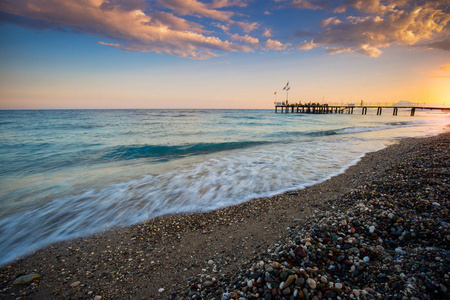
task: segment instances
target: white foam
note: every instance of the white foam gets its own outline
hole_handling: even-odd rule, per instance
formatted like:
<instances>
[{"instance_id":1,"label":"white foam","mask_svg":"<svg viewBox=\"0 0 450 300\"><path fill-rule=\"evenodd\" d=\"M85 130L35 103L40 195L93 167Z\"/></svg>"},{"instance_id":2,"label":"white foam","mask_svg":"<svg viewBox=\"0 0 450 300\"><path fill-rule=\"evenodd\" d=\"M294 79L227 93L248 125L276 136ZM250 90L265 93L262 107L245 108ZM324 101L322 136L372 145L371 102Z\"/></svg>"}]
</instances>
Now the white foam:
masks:
<instances>
[{"instance_id":1,"label":"white foam","mask_svg":"<svg viewBox=\"0 0 450 300\"><path fill-rule=\"evenodd\" d=\"M5 263L20 254L24 254L54 242L87 235L113 227L132 224L165 214L196 211L197 212L207 211L244 202L256 197L268 196L289 190L298 189L323 181L340 172L353 163L365 152L382 147L381 143L364 142L353 140L344 141L340 140L328 141L321 140L275 146L267 146L231 152L227 155L213 155L208 159L191 167L172 171L156 175L148 175L136 180L110 185L100 190L89 190L77 195L58 198L37 209L0 220L0 251L1 263ZM344 144L348 151L342 151Z\"/></svg>"}]
</instances>

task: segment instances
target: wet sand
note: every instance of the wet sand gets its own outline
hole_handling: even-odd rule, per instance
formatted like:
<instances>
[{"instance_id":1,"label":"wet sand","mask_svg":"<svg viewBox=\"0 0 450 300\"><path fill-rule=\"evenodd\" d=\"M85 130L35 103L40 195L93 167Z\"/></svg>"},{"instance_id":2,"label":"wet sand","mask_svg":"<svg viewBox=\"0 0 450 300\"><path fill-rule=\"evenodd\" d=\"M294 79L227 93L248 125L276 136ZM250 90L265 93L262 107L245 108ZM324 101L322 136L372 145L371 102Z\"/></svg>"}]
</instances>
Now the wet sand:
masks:
<instances>
[{"instance_id":1,"label":"wet sand","mask_svg":"<svg viewBox=\"0 0 450 300\"><path fill-rule=\"evenodd\" d=\"M300 289L307 283L297 282L301 276L308 279L313 276L298 274L288 294L282 294L287 290L275 286L270 289L264 284L256 284L244 291L230 284L236 274L243 274L257 262L275 263L277 258L269 259L268 248L272 252L279 248L280 243L288 244L293 228L308 228L315 230L310 221L318 218L322 219L336 211L348 211L367 194L355 193L370 185L372 190L383 186L383 179L396 178L398 166L406 166L402 172L418 174L423 170L427 177L440 176L429 189L426 199L431 192L433 196L428 200L439 204L440 218L448 224L449 196L449 160L450 132L435 137L416 139L405 139L382 150L365 155L362 160L342 174L327 181L302 190L289 192L272 197L257 199L238 205L207 213L163 216L138 225L108 231L85 238L55 244L0 268L0 299L160 299L173 298L221 299L224 292L230 298L259 298L271 294L272 300L292 296L297 285ZM443 262L447 265L442 274L437 297L448 295L445 289L449 280L448 257L443 257ZM385 191L391 193L398 193L400 199L418 197L409 186L399 184L396 191ZM436 229L449 251L450 238L448 226ZM13 285L14 281L22 276L36 274L31 282ZM430 158L438 164L433 167L437 173L428 172L429 165L420 166L420 161L429 162ZM305 285L309 293L319 299L317 290ZM354 296L352 288L340 297ZM288 262L286 268L294 269L295 262ZM416 165L408 165L413 160Z\"/></svg>"}]
</instances>

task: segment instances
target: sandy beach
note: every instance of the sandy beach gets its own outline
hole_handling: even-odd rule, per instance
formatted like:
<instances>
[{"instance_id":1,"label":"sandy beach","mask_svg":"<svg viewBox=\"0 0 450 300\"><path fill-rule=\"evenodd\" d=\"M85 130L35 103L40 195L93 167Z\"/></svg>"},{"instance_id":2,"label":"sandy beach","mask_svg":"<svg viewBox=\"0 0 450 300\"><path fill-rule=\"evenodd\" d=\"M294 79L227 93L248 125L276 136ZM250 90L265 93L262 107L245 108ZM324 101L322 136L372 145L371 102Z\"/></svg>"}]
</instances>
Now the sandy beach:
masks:
<instances>
[{"instance_id":1,"label":"sandy beach","mask_svg":"<svg viewBox=\"0 0 450 300\"><path fill-rule=\"evenodd\" d=\"M448 299L450 284L450 227L448 222L450 175L450 132L435 137L402 140L382 150L365 155L362 160L342 174L320 184L268 198L255 199L246 203L206 213L163 216L135 226L111 230L85 238L57 243L0 268L0 298L5 299L264 299L385 299Z\"/></svg>"}]
</instances>

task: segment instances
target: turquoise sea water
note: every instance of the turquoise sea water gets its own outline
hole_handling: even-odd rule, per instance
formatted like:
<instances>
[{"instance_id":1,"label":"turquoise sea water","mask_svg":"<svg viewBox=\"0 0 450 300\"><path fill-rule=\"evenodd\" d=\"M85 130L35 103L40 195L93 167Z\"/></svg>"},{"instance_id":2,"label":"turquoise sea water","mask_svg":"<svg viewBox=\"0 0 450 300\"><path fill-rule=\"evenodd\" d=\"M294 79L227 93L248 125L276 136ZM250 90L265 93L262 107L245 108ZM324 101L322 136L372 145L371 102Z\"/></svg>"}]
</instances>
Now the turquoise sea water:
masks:
<instances>
[{"instance_id":1,"label":"turquoise sea water","mask_svg":"<svg viewBox=\"0 0 450 300\"><path fill-rule=\"evenodd\" d=\"M253 198L267 196L315 184L342 172L361 158L365 153L383 148L386 140L439 134L450 121L449 115L440 112L416 111L416 116L410 117L408 111L400 111L397 117L387 109L378 117L374 109L363 117L357 109L353 115L275 114L273 110L92 110L0 111L0 265L54 242L91 234L110 228L138 223L163 214L194 211L206 211L247 201Z\"/></svg>"}]
</instances>

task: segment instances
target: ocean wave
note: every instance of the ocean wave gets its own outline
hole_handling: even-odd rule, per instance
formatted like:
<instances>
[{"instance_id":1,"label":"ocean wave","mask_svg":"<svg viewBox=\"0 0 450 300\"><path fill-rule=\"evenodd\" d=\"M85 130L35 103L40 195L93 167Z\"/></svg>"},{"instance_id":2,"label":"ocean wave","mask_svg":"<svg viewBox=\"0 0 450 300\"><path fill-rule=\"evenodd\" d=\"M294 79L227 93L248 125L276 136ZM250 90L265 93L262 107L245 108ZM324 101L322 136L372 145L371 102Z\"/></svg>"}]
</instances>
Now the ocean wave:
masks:
<instances>
[{"instance_id":1,"label":"ocean wave","mask_svg":"<svg viewBox=\"0 0 450 300\"><path fill-rule=\"evenodd\" d=\"M361 133L389 129L391 126L376 126L372 127L368 126L360 126L358 127L349 127L337 129L320 130L308 131L285 131L276 133L271 135L284 136L303 136L314 137L327 136L340 135L357 133Z\"/></svg>"},{"instance_id":2,"label":"ocean wave","mask_svg":"<svg viewBox=\"0 0 450 300\"><path fill-rule=\"evenodd\" d=\"M391 128L391 126L357 126L355 127L351 127L340 129L338 130L338 134L350 134L367 132L384 130L387 129Z\"/></svg>"},{"instance_id":3,"label":"ocean wave","mask_svg":"<svg viewBox=\"0 0 450 300\"><path fill-rule=\"evenodd\" d=\"M356 162L364 152L371 151L380 146L358 141L328 141L322 142L310 141L295 144L281 145L270 144L256 148L248 148L244 150L210 158L188 167L152 175L146 175L137 179L112 184L96 190L89 185L78 193L56 198L38 208L6 217L0 221L0 265L29 252L58 241L84 236L110 228L141 222L160 215L175 213L207 211L244 202L257 197L269 196L289 190L302 188L328 179ZM218 144L208 145L197 144L194 148L203 149L210 147L218 148ZM142 147L131 150L127 148L125 152L134 157ZM352 150L341 152L342 143L349 145ZM219 148L235 147L224 142Z\"/></svg>"},{"instance_id":4,"label":"ocean wave","mask_svg":"<svg viewBox=\"0 0 450 300\"><path fill-rule=\"evenodd\" d=\"M267 144L269 142L259 141L244 141L242 142L212 143L203 143L180 145L167 146L163 145L136 145L120 146L109 150L102 156L101 160L110 161L125 160L145 158L162 158L166 159L179 157L183 157L195 155L213 153L223 151L245 148Z\"/></svg>"}]
</instances>

